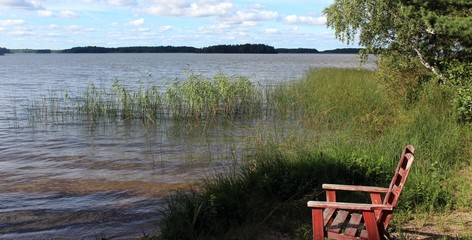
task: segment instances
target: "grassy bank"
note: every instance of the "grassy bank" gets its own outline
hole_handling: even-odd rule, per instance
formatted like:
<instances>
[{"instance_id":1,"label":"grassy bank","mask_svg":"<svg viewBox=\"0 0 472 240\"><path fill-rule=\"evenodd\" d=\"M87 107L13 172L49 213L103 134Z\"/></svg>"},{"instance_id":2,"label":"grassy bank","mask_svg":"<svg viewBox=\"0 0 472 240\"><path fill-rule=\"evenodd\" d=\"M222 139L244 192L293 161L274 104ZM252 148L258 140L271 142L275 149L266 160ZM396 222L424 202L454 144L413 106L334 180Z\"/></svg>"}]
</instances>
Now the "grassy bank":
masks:
<instances>
[{"instance_id":1,"label":"grassy bank","mask_svg":"<svg viewBox=\"0 0 472 240\"><path fill-rule=\"evenodd\" d=\"M261 239L268 233L286 234L298 239L311 239L310 212L306 206L306 200L325 199L320 187L322 183L338 183L388 186L402 148L409 143L416 146L416 161L395 213L393 227L409 218L411 213L424 213L462 208L470 210L470 182L463 176L467 175L472 155L472 126L458 124L452 115L453 91L447 87L434 84L425 84L418 92L417 100L408 104L401 100L402 96L392 97L376 79L374 72L339 69L310 70L304 78L295 83L280 87L269 94L268 98L280 119L277 123L254 134L240 168L225 174L217 175L204 180L192 189L178 192L169 198L163 210L164 216L160 223L161 239ZM365 201L367 196L355 195L355 200Z\"/></svg>"}]
</instances>

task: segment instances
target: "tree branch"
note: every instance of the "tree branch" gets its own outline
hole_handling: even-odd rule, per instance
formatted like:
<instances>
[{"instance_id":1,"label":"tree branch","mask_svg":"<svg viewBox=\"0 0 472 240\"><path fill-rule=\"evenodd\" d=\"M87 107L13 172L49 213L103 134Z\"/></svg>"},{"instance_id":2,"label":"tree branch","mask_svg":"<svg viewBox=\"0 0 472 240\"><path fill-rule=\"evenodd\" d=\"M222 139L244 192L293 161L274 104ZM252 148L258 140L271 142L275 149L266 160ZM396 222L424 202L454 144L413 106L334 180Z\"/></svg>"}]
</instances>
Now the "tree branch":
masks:
<instances>
[{"instance_id":1,"label":"tree branch","mask_svg":"<svg viewBox=\"0 0 472 240\"><path fill-rule=\"evenodd\" d=\"M424 59L424 58L420 51L415 47L413 47L413 49L416 53L422 65L428 69L432 72L438 77L441 82L445 82L445 78L439 70L437 69Z\"/></svg>"}]
</instances>

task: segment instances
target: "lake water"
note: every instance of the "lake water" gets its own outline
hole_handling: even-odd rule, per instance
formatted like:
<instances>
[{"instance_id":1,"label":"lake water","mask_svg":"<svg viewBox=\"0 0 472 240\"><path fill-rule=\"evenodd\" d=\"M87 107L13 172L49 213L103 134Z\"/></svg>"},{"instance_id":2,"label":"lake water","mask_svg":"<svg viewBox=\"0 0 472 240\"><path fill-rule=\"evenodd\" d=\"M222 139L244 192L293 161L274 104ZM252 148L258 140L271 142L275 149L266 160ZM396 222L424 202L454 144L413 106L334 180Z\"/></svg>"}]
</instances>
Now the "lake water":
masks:
<instances>
[{"instance_id":1,"label":"lake water","mask_svg":"<svg viewBox=\"0 0 472 240\"><path fill-rule=\"evenodd\" d=\"M32 126L26 119L25 108L34 100L47 98L53 94L65 92L80 92L90 83L109 86L116 80L131 87L146 83L151 83L164 86L170 82L177 81L192 73L211 77L217 73L241 75L266 86L299 79L309 68L332 67L359 68L358 56L353 55L295 54L261 55L217 54L13 54L0 57L0 239L42 239L46 238L65 239L93 239L104 237L115 239L128 239L157 231L158 211L164 197L171 191L185 186L217 171L223 171L237 162L245 138L260 121L256 120L210 123L202 128L192 128L177 125L171 121L163 121L153 127L145 126L139 122L118 122L90 127L86 124L59 124L46 122ZM374 69L374 65L369 63L362 68Z\"/></svg>"}]
</instances>

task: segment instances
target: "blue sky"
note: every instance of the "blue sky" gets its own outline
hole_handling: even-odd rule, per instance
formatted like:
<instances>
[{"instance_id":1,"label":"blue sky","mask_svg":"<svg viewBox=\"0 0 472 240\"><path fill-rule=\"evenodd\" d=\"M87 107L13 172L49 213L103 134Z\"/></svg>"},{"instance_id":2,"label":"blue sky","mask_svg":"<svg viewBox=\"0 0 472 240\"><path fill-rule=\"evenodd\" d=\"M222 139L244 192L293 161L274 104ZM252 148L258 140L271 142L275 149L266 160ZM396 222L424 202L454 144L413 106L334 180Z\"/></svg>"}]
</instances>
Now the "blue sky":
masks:
<instances>
[{"instance_id":1,"label":"blue sky","mask_svg":"<svg viewBox=\"0 0 472 240\"><path fill-rule=\"evenodd\" d=\"M326 27L326 20L321 11L335 0L284 0L258 0L254 1L244 0L35 0L0 0L0 47L15 49L22 48L43 49L63 49L79 46L99 46L110 47L133 46L184 46L203 47L220 44L262 43L279 48L294 48L303 47L321 50L355 46L348 46L335 39L333 30Z\"/></svg>"}]
</instances>

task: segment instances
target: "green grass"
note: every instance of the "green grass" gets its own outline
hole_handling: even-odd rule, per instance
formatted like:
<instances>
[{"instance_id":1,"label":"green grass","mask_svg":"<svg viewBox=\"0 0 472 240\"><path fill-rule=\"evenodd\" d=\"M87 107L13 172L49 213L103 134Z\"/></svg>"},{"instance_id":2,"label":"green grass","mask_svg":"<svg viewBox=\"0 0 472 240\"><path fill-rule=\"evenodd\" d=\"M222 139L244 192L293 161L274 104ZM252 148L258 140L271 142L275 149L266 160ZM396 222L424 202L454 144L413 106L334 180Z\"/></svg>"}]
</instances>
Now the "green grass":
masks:
<instances>
[{"instance_id":1,"label":"green grass","mask_svg":"<svg viewBox=\"0 0 472 240\"><path fill-rule=\"evenodd\" d=\"M470 188L470 182L461 175L470 163L472 152L472 126L457 123L453 117L452 108L453 91L449 87L426 83L419 92L417 101L409 104L389 97L373 72L357 70L337 69L310 70L304 78L297 82L283 86L268 94L268 102L281 118L280 122L274 120L274 126L264 128L254 135L239 169L206 179L189 191L180 191L168 199L163 211L164 216L160 223L161 239L256 239L267 231L287 233L299 239L310 239L310 212L306 205L307 200L325 199L320 189L321 183L334 183L388 186L402 148L409 143L416 147L416 160L395 212L393 225L398 225L412 213L451 210L457 208L471 208L470 203L460 198L462 190ZM351 196L340 196L340 199L365 201L367 196L355 195Z\"/></svg>"}]
</instances>

